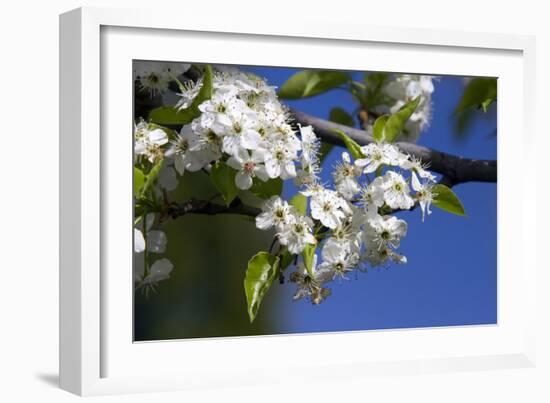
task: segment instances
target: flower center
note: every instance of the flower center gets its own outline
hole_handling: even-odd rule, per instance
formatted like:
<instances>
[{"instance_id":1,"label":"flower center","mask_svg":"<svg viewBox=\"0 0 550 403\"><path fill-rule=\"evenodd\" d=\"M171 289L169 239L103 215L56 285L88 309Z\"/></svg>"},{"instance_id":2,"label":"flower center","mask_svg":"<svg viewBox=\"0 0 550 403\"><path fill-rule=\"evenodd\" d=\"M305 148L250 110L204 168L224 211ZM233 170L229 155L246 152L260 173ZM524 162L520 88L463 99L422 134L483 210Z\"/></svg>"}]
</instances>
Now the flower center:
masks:
<instances>
[{"instance_id":1,"label":"flower center","mask_svg":"<svg viewBox=\"0 0 550 403\"><path fill-rule=\"evenodd\" d=\"M282 161L284 158L284 152L282 150L278 150L277 152L276 150L275 156L277 160Z\"/></svg>"},{"instance_id":2,"label":"flower center","mask_svg":"<svg viewBox=\"0 0 550 403\"><path fill-rule=\"evenodd\" d=\"M389 231L387 230L383 230L380 236L381 236L382 239L387 241L388 240L389 240L391 235Z\"/></svg>"},{"instance_id":3,"label":"flower center","mask_svg":"<svg viewBox=\"0 0 550 403\"><path fill-rule=\"evenodd\" d=\"M251 162L246 162L243 167L246 172L250 173L254 171L255 167L255 163L250 161Z\"/></svg>"},{"instance_id":4,"label":"flower center","mask_svg":"<svg viewBox=\"0 0 550 403\"><path fill-rule=\"evenodd\" d=\"M282 209L277 209L275 212L275 216L280 219L284 218L284 210Z\"/></svg>"},{"instance_id":5,"label":"flower center","mask_svg":"<svg viewBox=\"0 0 550 403\"><path fill-rule=\"evenodd\" d=\"M394 187L394 188L397 192L401 192L403 189L403 187L401 183L395 183L393 187Z\"/></svg>"},{"instance_id":6,"label":"flower center","mask_svg":"<svg viewBox=\"0 0 550 403\"><path fill-rule=\"evenodd\" d=\"M240 123L236 122L233 124L233 128L235 132L235 133L240 134L242 131L242 125L241 127Z\"/></svg>"},{"instance_id":7,"label":"flower center","mask_svg":"<svg viewBox=\"0 0 550 403\"><path fill-rule=\"evenodd\" d=\"M217 109L217 112L221 113L225 113L227 108L226 107L224 104L219 104L216 109Z\"/></svg>"},{"instance_id":8,"label":"flower center","mask_svg":"<svg viewBox=\"0 0 550 403\"><path fill-rule=\"evenodd\" d=\"M328 202L326 202L323 206L323 210L324 212L328 212L331 211L332 207L330 203Z\"/></svg>"}]
</instances>

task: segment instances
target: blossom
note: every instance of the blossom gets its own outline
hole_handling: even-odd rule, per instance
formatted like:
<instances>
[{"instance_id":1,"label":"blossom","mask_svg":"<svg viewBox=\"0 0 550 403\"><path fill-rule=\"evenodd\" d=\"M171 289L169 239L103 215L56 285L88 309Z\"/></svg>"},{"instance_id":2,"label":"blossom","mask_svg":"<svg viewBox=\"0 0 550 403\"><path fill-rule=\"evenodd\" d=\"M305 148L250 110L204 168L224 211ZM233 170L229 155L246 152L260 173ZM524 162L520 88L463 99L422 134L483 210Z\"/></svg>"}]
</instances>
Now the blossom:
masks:
<instances>
[{"instance_id":1,"label":"blossom","mask_svg":"<svg viewBox=\"0 0 550 403\"><path fill-rule=\"evenodd\" d=\"M267 173L266 168L263 164L264 156L262 152L256 150L251 153L244 149L239 149L234 156L230 157L227 162L227 165L238 171L235 177L236 186L240 189L245 190L250 188L253 183L253 178L257 176L261 180L265 182L270 179Z\"/></svg>"},{"instance_id":2,"label":"blossom","mask_svg":"<svg viewBox=\"0 0 550 403\"><path fill-rule=\"evenodd\" d=\"M360 203L363 207L369 217L373 217L378 214L378 209L383 206L384 202L384 189L382 185L383 180L382 177L377 177L371 183L367 185L362 187L360 191Z\"/></svg>"},{"instance_id":3,"label":"blossom","mask_svg":"<svg viewBox=\"0 0 550 403\"><path fill-rule=\"evenodd\" d=\"M346 279L346 273L351 272L358 261L358 256L354 253L350 253L349 249L335 242L325 243L321 253L323 261L319 266L319 270L327 270L333 273L333 278L337 276Z\"/></svg>"},{"instance_id":4,"label":"blossom","mask_svg":"<svg viewBox=\"0 0 550 403\"><path fill-rule=\"evenodd\" d=\"M174 165L179 174L183 175L185 171L195 172L201 169L205 164L205 158L200 158L202 157L200 153L191 151L190 146L195 140L196 136L190 125L183 126L178 134L176 139L171 141L171 146L165 155L174 158Z\"/></svg>"},{"instance_id":5,"label":"blossom","mask_svg":"<svg viewBox=\"0 0 550 403\"><path fill-rule=\"evenodd\" d=\"M147 275L141 281L140 285L145 291L146 296L150 291L154 291L158 282L168 279L173 268L171 261L166 258L162 258L155 261L151 266Z\"/></svg>"},{"instance_id":6,"label":"blossom","mask_svg":"<svg viewBox=\"0 0 550 403\"><path fill-rule=\"evenodd\" d=\"M403 169L409 170L421 177L430 181L435 181L435 176L430 172L426 170L429 165L422 163L421 159L414 156L410 156L410 157L402 162L400 166Z\"/></svg>"},{"instance_id":7,"label":"blossom","mask_svg":"<svg viewBox=\"0 0 550 403\"><path fill-rule=\"evenodd\" d=\"M342 152L342 162L339 162L335 167L333 175L337 191L347 200L351 199L360 191L360 187L356 177L362 173L351 162L350 155L346 152Z\"/></svg>"},{"instance_id":8,"label":"blossom","mask_svg":"<svg viewBox=\"0 0 550 403\"><path fill-rule=\"evenodd\" d=\"M217 114L212 125L212 130L218 135L222 137L222 147L223 151L230 155L235 155L239 149L243 148L251 150L256 149L262 140L260 135L257 131L257 125L256 127L257 118L251 110L237 108L224 113Z\"/></svg>"},{"instance_id":9,"label":"blossom","mask_svg":"<svg viewBox=\"0 0 550 403\"><path fill-rule=\"evenodd\" d=\"M301 161L303 166L307 166L318 162L318 154L320 146L319 140L315 134L313 130L312 126L303 126L299 125L300 134L301 138L301 150L302 148Z\"/></svg>"},{"instance_id":10,"label":"blossom","mask_svg":"<svg viewBox=\"0 0 550 403\"><path fill-rule=\"evenodd\" d=\"M324 189L312 195L310 204L311 208L311 214L313 218L319 220L325 226L332 229L336 228L344 217L346 217L346 214L351 212L346 200L342 198L334 191L328 189Z\"/></svg>"},{"instance_id":11,"label":"blossom","mask_svg":"<svg viewBox=\"0 0 550 403\"><path fill-rule=\"evenodd\" d=\"M399 165L403 159L408 158L399 151L394 145L385 143L371 143L361 147L361 151L364 157L356 160L355 165L362 168L364 173L367 174L374 172L380 167L384 165L392 166Z\"/></svg>"},{"instance_id":12,"label":"blossom","mask_svg":"<svg viewBox=\"0 0 550 403\"><path fill-rule=\"evenodd\" d=\"M296 169L294 163L296 157L294 153L286 147L286 143L278 142L280 143L273 144L268 148L264 149L265 157L265 164L267 172L270 178L275 178L279 177L284 180L295 177L296 175Z\"/></svg>"},{"instance_id":13,"label":"blossom","mask_svg":"<svg viewBox=\"0 0 550 403\"><path fill-rule=\"evenodd\" d=\"M312 263L312 267L310 271L308 271L304 263L300 262L297 267L297 270L291 274L290 281L297 284L297 289L293 299L298 300L306 297L310 298L311 302L316 305L322 302L327 297L330 295L330 289L322 287L323 284L332 280L333 276L333 272L331 270L321 269L317 265L318 256L314 254Z\"/></svg>"},{"instance_id":14,"label":"blossom","mask_svg":"<svg viewBox=\"0 0 550 403\"><path fill-rule=\"evenodd\" d=\"M145 155L152 164L163 158L164 153L160 147L169 142L168 136L164 130L157 128L149 130L148 124L142 121L137 125L135 126L134 137L135 141L134 150L135 155Z\"/></svg>"},{"instance_id":15,"label":"blossom","mask_svg":"<svg viewBox=\"0 0 550 403\"><path fill-rule=\"evenodd\" d=\"M317 239L313 236L312 231L313 221L308 217L294 214L290 216L290 223L283 227L281 232L278 233L279 242L283 245L287 246L289 252L293 254L300 254L308 244L317 244Z\"/></svg>"},{"instance_id":16,"label":"blossom","mask_svg":"<svg viewBox=\"0 0 550 403\"><path fill-rule=\"evenodd\" d=\"M170 82L175 77L185 72L190 68L190 64L182 63L141 62L136 64L136 67L134 71L136 80L138 81L141 90L149 92L152 97L167 90Z\"/></svg>"},{"instance_id":17,"label":"blossom","mask_svg":"<svg viewBox=\"0 0 550 403\"><path fill-rule=\"evenodd\" d=\"M413 171L412 176L412 180L411 182L413 190L416 192L415 197L418 201L421 208L422 214L422 221L424 221L425 215L430 215L431 213L430 206L433 200L434 196L432 189L433 185L429 182L421 183L420 182L416 174Z\"/></svg>"},{"instance_id":18,"label":"blossom","mask_svg":"<svg viewBox=\"0 0 550 403\"><path fill-rule=\"evenodd\" d=\"M407 223L403 220L399 219L394 216L386 216L384 217L379 215L374 218L369 220L364 232L364 242L369 246L379 249L389 246L394 248L398 248L401 240L406 234L407 230Z\"/></svg>"},{"instance_id":19,"label":"blossom","mask_svg":"<svg viewBox=\"0 0 550 403\"><path fill-rule=\"evenodd\" d=\"M393 209L403 209L408 210L415 204L409 193L409 186L401 174L391 171L387 171L382 180L382 187L384 190L384 199L386 204Z\"/></svg>"},{"instance_id":20,"label":"blossom","mask_svg":"<svg viewBox=\"0 0 550 403\"><path fill-rule=\"evenodd\" d=\"M280 230L285 226L291 223L295 212L293 207L283 200L278 196L273 196L265 202L262 207L262 213L255 218L257 228L265 230L275 227Z\"/></svg>"},{"instance_id":21,"label":"blossom","mask_svg":"<svg viewBox=\"0 0 550 403\"><path fill-rule=\"evenodd\" d=\"M404 256L397 253L388 247L382 247L380 248L370 248L362 255L361 260L368 263L373 267L381 266L389 261L400 264L404 264L407 263L407 258Z\"/></svg>"}]
</instances>

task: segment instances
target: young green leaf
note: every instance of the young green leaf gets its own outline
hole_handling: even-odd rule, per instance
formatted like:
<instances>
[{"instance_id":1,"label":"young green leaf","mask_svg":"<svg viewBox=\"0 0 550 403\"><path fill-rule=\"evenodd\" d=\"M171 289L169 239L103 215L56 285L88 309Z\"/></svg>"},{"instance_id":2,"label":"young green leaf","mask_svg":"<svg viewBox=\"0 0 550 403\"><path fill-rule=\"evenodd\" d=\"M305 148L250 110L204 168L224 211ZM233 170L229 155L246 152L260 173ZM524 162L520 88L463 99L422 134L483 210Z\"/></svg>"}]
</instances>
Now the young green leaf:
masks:
<instances>
[{"instance_id":1,"label":"young green leaf","mask_svg":"<svg viewBox=\"0 0 550 403\"><path fill-rule=\"evenodd\" d=\"M262 181L255 177L251 188L249 189L251 193L261 198L267 199L273 196L277 196L281 194L283 187L283 181L279 178L271 179L265 182Z\"/></svg>"},{"instance_id":2,"label":"young green leaf","mask_svg":"<svg viewBox=\"0 0 550 403\"><path fill-rule=\"evenodd\" d=\"M344 84L350 80L350 76L347 73L335 71L325 71L303 70L290 77L281 87L278 94L280 98L289 99L296 99L314 96L340 86Z\"/></svg>"},{"instance_id":3,"label":"young green leaf","mask_svg":"<svg viewBox=\"0 0 550 403\"><path fill-rule=\"evenodd\" d=\"M134 167L133 185L134 195L138 199L141 193L141 190L145 182L145 176L143 172L138 168Z\"/></svg>"},{"instance_id":4,"label":"young green leaf","mask_svg":"<svg viewBox=\"0 0 550 403\"><path fill-rule=\"evenodd\" d=\"M296 210L300 215L305 215L307 210L307 197L299 192L290 199L290 203Z\"/></svg>"},{"instance_id":5,"label":"young green leaf","mask_svg":"<svg viewBox=\"0 0 550 403\"><path fill-rule=\"evenodd\" d=\"M339 135L339 136L343 141L350 153L354 158L355 159L363 158L363 155L361 151L361 146L347 135L347 134L342 131L338 129L332 129L332 131Z\"/></svg>"},{"instance_id":6,"label":"young green leaf","mask_svg":"<svg viewBox=\"0 0 550 403\"><path fill-rule=\"evenodd\" d=\"M493 78L473 78L465 88L462 96L455 110L455 114L459 114L469 109L481 108L486 113L490 104L496 100L497 96L497 79Z\"/></svg>"},{"instance_id":7,"label":"young green leaf","mask_svg":"<svg viewBox=\"0 0 550 403\"><path fill-rule=\"evenodd\" d=\"M384 141L389 143L393 143L397 138L403 129L407 121L417 108L420 101L420 97L417 97L403 106L400 110L393 114L388 117L386 122L384 126Z\"/></svg>"},{"instance_id":8,"label":"young green leaf","mask_svg":"<svg viewBox=\"0 0 550 403\"><path fill-rule=\"evenodd\" d=\"M212 182L216 188L221 194L226 204L229 205L234 200L237 195L239 190L235 183L235 176L237 172L232 168L228 166L222 162L217 162L212 168L210 173L210 177Z\"/></svg>"},{"instance_id":9,"label":"young green leaf","mask_svg":"<svg viewBox=\"0 0 550 403\"><path fill-rule=\"evenodd\" d=\"M151 111L149 115L149 120L156 124L165 125L183 125L189 123L200 115L199 105L211 98L213 89L212 84L212 69L210 65L206 65L201 88L189 107L183 110L179 110L173 107L162 106Z\"/></svg>"},{"instance_id":10,"label":"young green leaf","mask_svg":"<svg viewBox=\"0 0 550 403\"><path fill-rule=\"evenodd\" d=\"M302 253L303 260L307 271L311 277L314 277L313 270L313 262L317 245L312 244L308 244L305 248Z\"/></svg>"},{"instance_id":11,"label":"young green leaf","mask_svg":"<svg viewBox=\"0 0 550 403\"><path fill-rule=\"evenodd\" d=\"M145 179L145 181L141 189L140 197L142 198L146 196L149 190L155 182L162 166L164 160L160 159L159 161L155 163L148 174L147 175Z\"/></svg>"},{"instance_id":12,"label":"young green leaf","mask_svg":"<svg viewBox=\"0 0 550 403\"><path fill-rule=\"evenodd\" d=\"M355 125L354 118L343 109L338 107L335 107L330 110L329 120L335 123L336 123L352 127Z\"/></svg>"},{"instance_id":13,"label":"young green leaf","mask_svg":"<svg viewBox=\"0 0 550 403\"><path fill-rule=\"evenodd\" d=\"M249 261L244 281L244 287L247 301L247 305L250 322L253 322L257 314L262 301L278 272L279 258L266 252L259 252Z\"/></svg>"},{"instance_id":14,"label":"young green leaf","mask_svg":"<svg viewBox=\"0 0 550 403\"><path fill-rule=\"evenodd\" d=\"M461 202L454 192L449 188L442 184L437 184L432 187L432 192L435 196L433 200L433 205L447 212L462 216L465 216L465 211L463 206Z\"/></svg>"},{"instance_id":15,"label":"young green leaf","mask_svg":"<svg viewBox=\"0 0 550 403\"><path fill-rule=\"evenodd\" d=\"M379 142L383 141L385 136L385 132L384 129L389 116L387 115L383 115L379 117L378 117L375 122L373 126L373 137L375 141Z\"/></svg>"}]
</instances>

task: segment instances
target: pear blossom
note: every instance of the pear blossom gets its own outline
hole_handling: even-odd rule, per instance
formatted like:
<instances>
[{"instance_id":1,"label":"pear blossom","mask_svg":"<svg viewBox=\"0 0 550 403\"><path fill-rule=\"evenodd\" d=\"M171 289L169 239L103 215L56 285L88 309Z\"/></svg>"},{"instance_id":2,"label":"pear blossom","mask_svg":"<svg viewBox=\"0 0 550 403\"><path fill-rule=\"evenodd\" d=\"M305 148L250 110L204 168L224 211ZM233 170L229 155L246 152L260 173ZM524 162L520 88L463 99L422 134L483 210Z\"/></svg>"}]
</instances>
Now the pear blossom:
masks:
<instances>
[{"instance_id":1,"label":"pear blossom","mask_svg":"<svg viewBox=\"0 0 550 403\"><path fill-rule=\"evenodd\" d=\"M323 261L319 266L319 270L327 270L333 273L333 278L340 277L346 279L346 274L352 271L354 266L356 266L358 262L358 255L354 253L350 253L349 249L341 247L339 244L332 242L325 244L321 252Z\"/></svg>"},{"instance_id":2,"label":"pear blossom","mask_svg":"<svg viewBox=\"0 0 550 403\"><path fill-rule=\"evenodd\" d=\"M212 130L218 135L222 137L222 147L223 151L230 155L234 155L242 148L251 150L256 149L262 140L260 135L257 131L257 126L256 124L257 118L252 110L243 109L242 108L229 110L228 113L217 114L212 125Z\"/></svg>"},{"instance_id":3,"label":"pear blossom","mask_svg":"<svg viewBox=\"0 0 550 403\"><path fill-rule=\"evenodd\" d=\"M149 130L148 124L142 121L135 127L134 136L135 141L134 148L134 153L137 155L144 155L152 164L164 157L164 152L161 147L169 142L169 138L165 131L159 128Z\"/></svg>"},{"instance_id":4,"label":"pear blossom","mask_svg":"<svg viewBox=\"0 0 550 403\"><path fill-rule=\"evenodd\" d=\"M240 189L245 190L252 187L254 177L257 177L264 182L270 179L267 173L266 168L263 164L264 156L261 151L256 150L251 153L244 149L239 149L234 156L231 156L227 161L227 165L238 171L235 177L236 186Z\"/></svg>"},{"instance_id":5,"label":"pear blossom","mask_svg":"<svg viewBox=\"0 0 550 403\"><path fill-rule=\"evenodd\" d=\"M184 175L185 171L195 172L201 169L206 163L205 158L198 152L191 151L190 146L195 140L196 136L190 125L187 125L182 127L176 139L171 141L171 146L166 153L166 156L174 158L174 164L175 168L180 175Z\"/></svg>"},{"instance_id":6,"label":"pear blossom","mask_svg":"<svg viewBox=\"0 0 550 403\"><path fill-rule=\"evenodd\" d=\"M290 206L287 202L283 200L278 196L273 196L265 202L262 207L262 213L255 218L257 228L265 230L275 227L280 230L292 222L295 211L294 207Z\"/></svg>"},{"instance_id":7,"label":"pear blossom","mask_svg":"<svg viewBox=\"0 0 550 403\"><path fill-rule=\"evenodd\" d=\"M291 217L290 223L282 228L282 231L278 233L278 239L281 244L287 246L289 252L293 254L300 254L308 244L317 244L317 239L313 236L312 231L313 222L310 217L293 214Z\"/></svg>"},{"instance_id":8,"label":"pear blossom","mask_svg":"<svg viewBox=\"0 0 550 403\"><path fill-rule=\"evenodd\" d=\"M351 200L360 190L360 186L357 180L357 176L361 175L361 170L356 166L352 164L350 156L347 152L343 152L341 156L342 158L342 162L338 163L335 167L333 174L334 179L337 191L347 200Z\"/></svg>"},{"instance_id":9,"label":"pear blossom","mask_svg":"<svg viewBox=\"0 0 550 403\"><path fill-rule=\"evenodd\" d=\"M409 194L410 190L408 183L405 180L402 175L393 171L387 171L383 177L382 182L382 189L384 189L384 199L386 204L393 209L403 209L408 210L414 205L414 201Z\"/></svg>"},{"instance_id":10,"label":"pear blossom","mask_svg":"<svg viewBox=\"0 0 550 403\"><path fill-rule=\"evenodd\" d=\"M314 254L311 271L308 271L304 263L300 262L297 267L296 271L292 273L290 280L297 285L297 290L293 298L295 301L306 297L310 299L313 304L317 305L330 295L330 290L321 286L333 279L333 272L329 269L322 269L317 266L318 257Z\"/></svg>"},{"instance_id":11,"label":"pear blossom","mask_svg":"<svg viewBox=\"0 0 550 403\"><path fill-rule=\"evenodd\" d=\"M280 142L272 145L267 149L264 149L265 157L265 164L267 172L270 178L275 178L279 177L284 180L295 177L296 175L296 170L294 162L296 155L289 150L285 143Z\"/></svg>"},{"instance_id":12,"label":"pear blossom","mask_svg":"<svg viewBox=\"0 0 550 403\"><path fill-rule=\"evenodd\" d=\"M312 196L310 204L312 217L320 221L325 226L334 230L351 211L346 200L339 196L334 190L324 189Z\"/></svg>"},{"instance_id":13,"label":"pear blossom","mask_svg":"<svg viewBox=\"0 0 550 403\"><path fill-rule=\"evenodd\" d=\"M403 220L399 219L394 216L381 216L379 215L374 218L369 220L364 232L364 243L379 249L388 246L398 249L401 239L406 235L407 229L407 223Z\"/></svg>"},{"instance_id":14,"label":"pear blossom","mask_svg":"<svg viewBox=\"0 0 550 403\"><path fill-rule=\"evenodd\" d=\"M360 203L366 211L366 215L372 218L378 214L378 209L384 205L384 190L382 186L383 181L382 177L376 177L374 181L369 184L362 187L360 193Z\"/></svg>"},{"instance_id":15,"label":"pear blossom","mask_svg":"<svg viewBox=\"0 0 550 403\"><path fill-rule=\"evenodd\" d=\"M413 171L412 176L411 184L414 191L416 192L415 197L418 201L421 208L422 214L422 221L424 221L426 215L430 215L431 213L430 206L432 202L435 195L433 194L432 189L433 185L429 182L421 183L416 175Z\"/></svg>"},{"instance_id":16,"label":"pear blossom","mask_svg":"<svg viewBox=\"0 0 550 403\"><path fill-rule=\"evenodd\" d=\"M134 228L134 252L136 253L140 253L144 251L145 249L145 240L143 234L140 229Z\"/></svg>"},{"instance_id":17,"label":"pear blossom","mask_svg":"<svg viewBox=\"0 0 550 403\"><path fill-rule=\"evenodd\" d=\"M362 168L364 173L367 174L375 172L378 168L385 165L390 166L398 166L407 157L399 151L397 147L391 144L383 143L372 143L361 147L361 151L364 157L356 160L355 165Z\"/></svg>"}]
</instances>

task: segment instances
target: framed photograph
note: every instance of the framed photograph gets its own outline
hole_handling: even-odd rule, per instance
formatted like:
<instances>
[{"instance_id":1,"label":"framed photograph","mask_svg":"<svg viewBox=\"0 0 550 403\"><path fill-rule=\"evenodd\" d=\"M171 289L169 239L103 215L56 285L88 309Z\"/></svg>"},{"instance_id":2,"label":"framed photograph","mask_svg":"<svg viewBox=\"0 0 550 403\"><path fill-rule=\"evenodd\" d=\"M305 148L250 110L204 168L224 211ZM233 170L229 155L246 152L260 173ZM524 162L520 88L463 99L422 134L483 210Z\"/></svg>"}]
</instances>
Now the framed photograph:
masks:
<instances>
[{"instance_id":1,"label":"framed photograph","mask_svg":"<svg viewBox=\"0 0 550 403\"><path fill-rule=\"evenodd\" d=\"M305 20L301 25L197 17L183 23L170 12L84 8L63 14L60 19L60 90L61 102L60 183L60 382L63 389L85 395L259 384L283 381L337 379L383 373L387 375L534 367L535 257L528 249L536 233L533 220L527 220L528 201L516 184L531 189L537 174L524 178L515 167L530 161L532 109L528 107L534 88L534 41L531 37L330 24Z\"/></svg>"}]
</instances>

